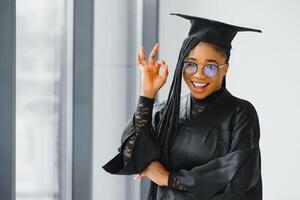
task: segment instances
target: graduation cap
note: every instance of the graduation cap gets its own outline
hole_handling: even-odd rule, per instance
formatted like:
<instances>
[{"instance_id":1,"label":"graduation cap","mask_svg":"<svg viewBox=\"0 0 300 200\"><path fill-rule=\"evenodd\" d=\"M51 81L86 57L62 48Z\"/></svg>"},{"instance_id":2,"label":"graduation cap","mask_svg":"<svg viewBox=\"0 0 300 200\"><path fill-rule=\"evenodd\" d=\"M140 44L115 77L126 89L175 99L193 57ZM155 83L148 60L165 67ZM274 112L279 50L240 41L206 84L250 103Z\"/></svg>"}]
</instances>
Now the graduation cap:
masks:
<instances>
[{"instance_id":1,"label":"graduation cap","mask_svg":"<svg viewBox=\"0 0 300 200\"><path fill-rule=\"evenodd\" d=\"M191 24L191 27L189 32L189 36L193 37L197 37L202 41L211 43L222 46L226 48L231 48L231 43L237 32L244 31L262 32L261 30L243 27L232 25L225 23L209 19L198 17L181 14L175 13L170 13L170 15L176 15L186 19L190 20Z\"/></svg>"}]
</instances>

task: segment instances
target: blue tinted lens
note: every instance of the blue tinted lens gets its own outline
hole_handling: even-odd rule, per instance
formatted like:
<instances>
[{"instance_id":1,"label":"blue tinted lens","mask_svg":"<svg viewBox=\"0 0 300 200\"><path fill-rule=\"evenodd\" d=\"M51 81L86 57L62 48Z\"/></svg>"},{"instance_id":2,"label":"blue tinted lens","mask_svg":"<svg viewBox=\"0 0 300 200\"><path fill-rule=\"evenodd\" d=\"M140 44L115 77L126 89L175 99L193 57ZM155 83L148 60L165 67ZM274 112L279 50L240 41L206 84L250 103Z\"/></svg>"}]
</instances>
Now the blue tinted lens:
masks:
<instances>
[{"instance_id":1,"label":"blue tinted lens","mask_svg":"<svg viewBox=\"0 0 300 200\"><path fill-rule=\"evenodd\" d=\"M210 64L208 64L204 66L203 71L204 75L211 78L215 76L216 76L218 68L216 65Z\"/></svg>"},{"instance_id":2,"label":"blue tinted lens","mask_svg":"<svg viewBox=\"0 0 300 200\"><path fill-rule=\"evenodd\" d=\"M197 72L197 68L198 68L197 64L194 63L189 61L185 61L184 64L184 71L186 74L191 75Z\"/></svg>"}]
</instances>

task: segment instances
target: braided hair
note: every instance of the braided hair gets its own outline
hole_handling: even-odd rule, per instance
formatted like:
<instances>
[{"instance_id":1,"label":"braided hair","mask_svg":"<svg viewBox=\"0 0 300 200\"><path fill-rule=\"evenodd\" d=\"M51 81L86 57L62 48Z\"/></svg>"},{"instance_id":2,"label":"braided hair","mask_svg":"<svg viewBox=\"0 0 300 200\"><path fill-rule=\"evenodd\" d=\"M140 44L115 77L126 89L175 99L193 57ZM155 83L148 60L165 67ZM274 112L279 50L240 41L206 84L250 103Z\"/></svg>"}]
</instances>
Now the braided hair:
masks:
<instances>
[{"instance_id":1,"label":"braided hair","mask_svg":"<svg viewBox=\"0 0 300 200\"><path fill-rule=\"evenodd\" d=\"M169 154L176 135L176 131L178 126L179 120L180 100L181 96L182 75L183 65L185 59L193 48L201 41L200 38L194 37L187 37L183 42L179 55L178 60L174 74L173 79L168 96L167 100L166 105L161 118L158 124L157 132L159 144L161 148L161 161L164 166L170 171L172 171L172 166ZM230 53L231 48L226 48L216 45L210 43L216 50L222 54L225 58L227 64L229 59ZM148 200L156 200L157 184L151 181L151 183L148 196ZM222 82L222 87L226 87L225 75Z\"/></svg>"}]
</instances>

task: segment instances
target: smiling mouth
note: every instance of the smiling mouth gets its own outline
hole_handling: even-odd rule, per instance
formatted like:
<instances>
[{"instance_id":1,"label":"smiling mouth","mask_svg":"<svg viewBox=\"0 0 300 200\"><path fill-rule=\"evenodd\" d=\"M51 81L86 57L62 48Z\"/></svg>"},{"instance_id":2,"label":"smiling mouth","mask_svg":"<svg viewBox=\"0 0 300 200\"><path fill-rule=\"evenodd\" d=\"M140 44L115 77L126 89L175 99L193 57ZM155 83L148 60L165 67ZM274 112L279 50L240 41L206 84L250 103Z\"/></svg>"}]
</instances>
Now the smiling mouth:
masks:
<instances>
[{"instance_id":1,"label":"smiling mouth","mask_svg":"<svg viewBox=\"0 0 300 200\"><path fill-rule=\"evenodd\" d=\"M203 90L210 84L208 83L194 82L192 80L192 83L193 87L197 90Z\"/></svg>"}]
</instances>

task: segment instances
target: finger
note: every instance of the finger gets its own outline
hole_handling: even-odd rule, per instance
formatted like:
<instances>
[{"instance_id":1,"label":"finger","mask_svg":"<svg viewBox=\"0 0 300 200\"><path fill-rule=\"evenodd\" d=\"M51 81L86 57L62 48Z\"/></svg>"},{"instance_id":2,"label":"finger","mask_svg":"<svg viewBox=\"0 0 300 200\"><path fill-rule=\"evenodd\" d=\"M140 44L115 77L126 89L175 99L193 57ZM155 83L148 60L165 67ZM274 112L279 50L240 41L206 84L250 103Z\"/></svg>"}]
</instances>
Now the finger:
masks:
<instances>
[{"instance_id":1,"label":"finger","mask_svg":"<svg viewBox=\"0 0 300 200\"><path fill-rule=\"evenodd\" d=\"M148 59L149 64L154 64L155 62L155 57L158 51L159 45L157 42L156 44L153 48L149 56L149 61Z\"/></svg>"},{"instance_id":2,"label":"finger","mask_svg":"<svg viewBox=\"0 0 300 200\"><path fill-rule=\"evenodd\" d=\"M146 66L146 62L144 59L142 62L141 57L139 53L137 56L137 63L140 69L142 69Z\"/></svg>"},{"instance_id":3,"label":"finger","mask_svg":"<svg viewBox=\"0 0 300 200\"><path fill-rule=\"evenodd\" d=\"M135 176L134 179L139 182L142 180L142 176L140 176L139 174Z\"/></svg>"},{"instance_id":4,"label":"finger","mask_svg":"<svg viewBox=\"0 0 300 200\"><path fill-rule=\"evenodd\" d=\"M143 46L141 46L140 55L140 59L142 63L143 60L147 60L145 58L145 51Z\"/></svg>"},{"instance_id":5,"label":"finger","mask_svg":"<svg viewBox=\"0 0 300 200\"><path fill-rule=\"evenodd\" d=\"M142 60L141 63L142 66L146 66L147 65L147 61L146 60Z\"/></svg>"},{"instance_id":6,"label":"finger","mask_svg":"<svg viewBox=\"0 0 300 200\"><path fill-rule=\"evenodd\" d=\"M140 55L138 52L136 60L138 62L136 63L140 65L141 64Z\"/></svg>"},{"instance_id":7,"label":"finger","mask_svg":"<svg viewBox=\"0 0 300 200\"><path fill-rule=\"evenodd\" d=\"M158 60L157 60L154 65L157 70L159 70L160 66L161 66L161 62Z\"/></svg>"},{"instance_id":8,"label":"finger","mask_svg":"<svg viewBox=\"0 0 300 200\"><path fill-rule=\"evenodd\" d=\"M136 181L138 179L140 175L138 173L134 178Z\"/></svg>"},{"instance_id":9,"label":"finger","mask_svg":"<svg viewBox=\"0 0 300 200\"><path fill-rule=\"evenodd\" d=\"M154 66L158 67L159 65L159 67L163 65L166 65L166 62L163 60L160 59L156 61L157 65Z\"/></svg>"},{"instance_id":10,"label":"finger","mask_svg":"<svg viewBox=\"0 0 300 200\"><path fill-rule=\"evenodd\" d=\"M168 65L162 65L163 71L161 77L164 82L166 82L168 75Z\"/></svg>"}]
</instances>

